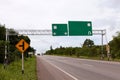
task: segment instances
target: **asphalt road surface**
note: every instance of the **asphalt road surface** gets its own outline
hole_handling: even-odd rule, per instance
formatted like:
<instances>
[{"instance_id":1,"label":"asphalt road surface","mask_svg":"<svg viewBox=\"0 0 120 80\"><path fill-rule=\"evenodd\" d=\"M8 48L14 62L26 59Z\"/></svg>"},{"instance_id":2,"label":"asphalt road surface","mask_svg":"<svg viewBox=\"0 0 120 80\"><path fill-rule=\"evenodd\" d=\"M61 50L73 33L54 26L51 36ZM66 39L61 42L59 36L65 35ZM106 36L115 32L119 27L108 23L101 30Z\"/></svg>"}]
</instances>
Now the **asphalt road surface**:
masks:
<instances>
[{"instance_id":1,"label":"asphalt road surface","mask_svg":"<svg viewBox=\"0 0 120 80\"><path fill-rule=\"evenodd\" d=\"M82 59L72 58L65 57L51 56L37 56L37 72L38 80L120 80L120 62L101 61L95 60Z\"/></svg>"}]
</instances>

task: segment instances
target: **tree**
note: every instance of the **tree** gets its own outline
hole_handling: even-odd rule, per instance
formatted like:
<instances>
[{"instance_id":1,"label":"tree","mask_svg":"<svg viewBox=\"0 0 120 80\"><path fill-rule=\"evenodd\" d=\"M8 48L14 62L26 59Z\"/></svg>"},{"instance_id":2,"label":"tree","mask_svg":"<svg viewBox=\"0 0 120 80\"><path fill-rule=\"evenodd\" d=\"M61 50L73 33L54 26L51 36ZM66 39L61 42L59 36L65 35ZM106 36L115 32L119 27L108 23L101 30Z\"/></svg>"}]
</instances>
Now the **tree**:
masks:
<instances>
[{"instance_id":1,"label":"tree","mask_svg":"<svg viewBox=\"0 0 120 80\"><path fill-rule=\"evenodd\" d=\"M0 63L3 63L4 62L4 58L5 54L4 56L5 52L5 44L6 44L5 40L5 36L6 30L4 25L0 25Z\"/></svg>"},{"instance_id":2,"label":"tree","mask_svg":"<svg viewBox=\"0 0 120 80\"><path fill-rule=\"evenodd\" d=\"M113 58L117 57L120 58L120 48L119 50L120 46L120 32L117 32L117 36L114 36L112 41L109 42L110 47L111 49L111 53Z\"/></svg>"},{"instance_id":3,"label":"tree","mask_svg":"<svg viewBox=\"0 0 120 80\"><path fill-rule=\"evenodd\" d=\"M86 39L83 44L83 47L92 47L94 45L94 41L90 40L91 39Z\"/></svg>"},{"instance_id":4,"label":"tree","mask_svg":"<svg viewBox=\"0 0 120 80\"><path fill-rule=\"evenodd\" d=\"M0 40L5 40L5 35L6 31L5 26L0 24Z\"/></svg>"},{"instance_id":5,"label":"tree","mask_svg":"<svg viewBox=\"0 0 120 80\"><path fill-rule=\"evenodd\" d=\"M4 56L5 50L5 41L1 40L0 40L0 63L3 63L4 62L4 58L5 54Z\"/></svg>"},{"instance_id":6,"label":"tree","mask_svg":"<svg viewBox=\"0 0 120 80\"><path fill-rule=\"evenodd\" d=\"M7 45L7 54L8 52L7 56L7 60L10 62L14 61L16 58L21 58L21 54L19 54L20 52L16 49L15 45L22 39L23 39L29 44L30 44L30 40L28 36L22 36L24 35L18 36L19 34L17 32L16 33L14 29L7 29L8 33L7 31L8 34L7 38L8 36L8 41L6 41L6 29L4 25L0 25L0 63L3 63L4 62L5 54L5 45ZM25 57L28 56L28 52L32 50L33 52L34 50L34 49L30 47L26 52L25 50ZM14 35L9 35L10 34L16 34Z\"/></svg>"}]
</instances>

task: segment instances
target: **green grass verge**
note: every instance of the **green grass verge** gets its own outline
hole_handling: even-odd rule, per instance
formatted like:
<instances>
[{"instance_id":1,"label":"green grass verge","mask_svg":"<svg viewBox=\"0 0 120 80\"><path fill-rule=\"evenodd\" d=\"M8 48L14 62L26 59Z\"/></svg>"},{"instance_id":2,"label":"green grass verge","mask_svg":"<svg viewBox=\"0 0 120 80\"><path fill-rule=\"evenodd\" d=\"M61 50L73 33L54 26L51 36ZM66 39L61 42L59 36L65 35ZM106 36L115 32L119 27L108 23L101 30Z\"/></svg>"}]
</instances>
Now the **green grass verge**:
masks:
<instances>
[{"instance_id":1,"label":"green grass verge","mask_svg":"<svg viewBox=\"0 0 120 80\"><path fill-rule=\"evenodd\" d=\"M31 58L26 58L28 59L24 60L24 74L22 74L21 69L21 60L17 61L14 62L9 65L7 65L6 69L4 69L2 64L0 64L0 80L37 80L36 65L36 57L35 56Z\"/></svg>"}]
</instances>

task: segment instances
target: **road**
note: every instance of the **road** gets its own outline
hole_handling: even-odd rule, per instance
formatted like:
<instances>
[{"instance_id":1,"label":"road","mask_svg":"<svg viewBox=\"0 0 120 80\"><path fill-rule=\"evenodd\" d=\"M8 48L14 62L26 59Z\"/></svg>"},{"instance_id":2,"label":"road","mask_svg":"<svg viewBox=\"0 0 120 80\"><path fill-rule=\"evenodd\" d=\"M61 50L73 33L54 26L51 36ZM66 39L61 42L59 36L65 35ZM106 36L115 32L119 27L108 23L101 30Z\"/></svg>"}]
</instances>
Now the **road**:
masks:
<instances>
[{"instance_id":1,"label":"road","mask_svg":"<svg viewBox=\"0 0 120 80\"><path fill-rule=\"evenodd\" d=\"M38 74L37 72L38 78L38 80L120 80L120 63L118 62L103 61L93 60L84 59L70 58L66 57L52 56L37 56L37 68Z\"/></svg>"}]
</instances>

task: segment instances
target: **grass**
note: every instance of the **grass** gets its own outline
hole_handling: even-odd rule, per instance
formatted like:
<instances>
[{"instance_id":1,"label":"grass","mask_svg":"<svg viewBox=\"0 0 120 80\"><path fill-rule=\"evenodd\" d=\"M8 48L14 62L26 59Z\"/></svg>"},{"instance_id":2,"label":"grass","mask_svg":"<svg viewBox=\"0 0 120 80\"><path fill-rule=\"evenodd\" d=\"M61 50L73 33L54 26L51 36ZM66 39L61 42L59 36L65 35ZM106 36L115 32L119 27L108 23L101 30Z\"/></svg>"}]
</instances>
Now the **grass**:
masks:
<instances>
[{"instance_id":1,"label":"grass","mask_svg":"<svg viewBox=\"0 0 120 80\"><path fill-rule=\"evenodd\" d=\"M24 74L22 74L21 69L21 60L17 61L14 62L9 65L7 65L6 69L4 69L2 64L0 64L0 80L37 80L36 65L36 57L35 56L31 58L26 58L28 59L24 60Z\"/></svg>"}]
</instances>

